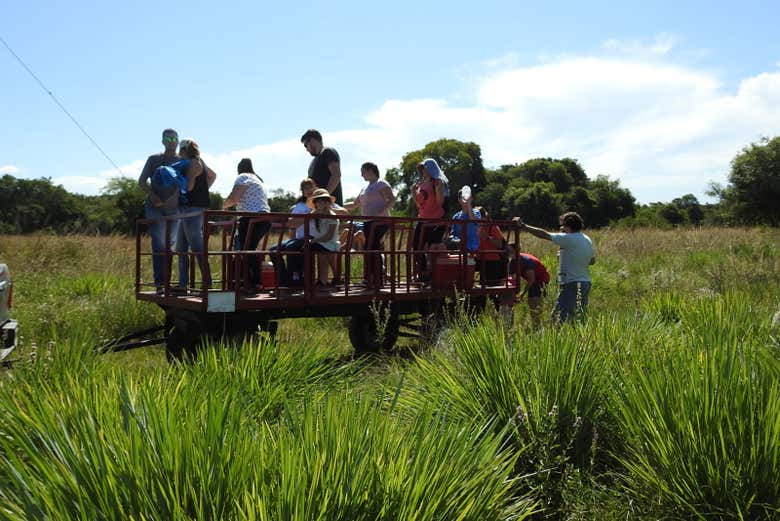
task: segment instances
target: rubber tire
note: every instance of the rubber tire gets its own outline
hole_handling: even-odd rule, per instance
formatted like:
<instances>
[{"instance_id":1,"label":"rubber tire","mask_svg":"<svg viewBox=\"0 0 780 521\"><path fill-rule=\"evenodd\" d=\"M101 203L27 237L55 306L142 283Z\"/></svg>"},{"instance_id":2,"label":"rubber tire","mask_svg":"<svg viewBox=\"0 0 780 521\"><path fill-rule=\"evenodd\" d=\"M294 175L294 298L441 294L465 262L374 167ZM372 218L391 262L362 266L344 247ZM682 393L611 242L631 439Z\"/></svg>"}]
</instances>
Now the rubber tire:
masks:
<instances>
[{"instance_id":1,"label":"rubber tire","mask_svg":"<svg viewBox=\"0 0 780 521\"><path fill-rule=\"evenodd\" d=\"M352 316L349 322L348 329L350 341L355 351L356 355L361 355L371 353L376 353L382 350L387 351L391 351L397 341L400 324L396 313L391 313L385 328L384 338L377 338L377 329L375 320L373 315L356 315Z\"/></svg>"}]
</instances>

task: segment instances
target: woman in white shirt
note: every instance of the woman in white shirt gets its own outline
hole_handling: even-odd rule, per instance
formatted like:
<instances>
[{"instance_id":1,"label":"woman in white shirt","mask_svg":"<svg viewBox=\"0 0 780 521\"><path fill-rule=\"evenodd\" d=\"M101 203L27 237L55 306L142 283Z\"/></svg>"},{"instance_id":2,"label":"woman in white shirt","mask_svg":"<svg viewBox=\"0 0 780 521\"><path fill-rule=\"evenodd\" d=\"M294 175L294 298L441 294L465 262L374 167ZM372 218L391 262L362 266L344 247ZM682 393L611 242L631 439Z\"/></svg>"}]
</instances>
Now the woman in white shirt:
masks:
<instances>
[{"instance_id":1,"label":"woman in white shirt","mask_svg":"<svg viewBox=\"0 0 780 521\"><path fill-rule=\"evenodd\" d=\"M262 179L254 172L251 159L244 158L238 163L237 170L238 174L231 192L223 203L223 210L235 206L238 212L269 213L270 209ZM261 239L267 234L271 227L271 220L252 223L252 235L247 237L250 226L251 216L241 216L238 221L237 231L234 240L234 251L255 251ZM248 261L249 281L250 285L258 286L260 282L259 255L250 255Z\"/></svg>"},{"instance_id":2,"label":"woman in white shirt","mask_svg":"<svg viewBox=\"0 0 780 521\"><path fill-rule=\"evenodd\" d=\"M326 287L330 286L327 277L328 271L327 256L340 250L338 219L325 218L336 215L332 208L335 199L325 188L317 188L312 194L310 201L314 208L312 215L324 216L313 219L313 225L311 229L311 250L318 252L318 285Z\"/></svg>"}]
</instances>

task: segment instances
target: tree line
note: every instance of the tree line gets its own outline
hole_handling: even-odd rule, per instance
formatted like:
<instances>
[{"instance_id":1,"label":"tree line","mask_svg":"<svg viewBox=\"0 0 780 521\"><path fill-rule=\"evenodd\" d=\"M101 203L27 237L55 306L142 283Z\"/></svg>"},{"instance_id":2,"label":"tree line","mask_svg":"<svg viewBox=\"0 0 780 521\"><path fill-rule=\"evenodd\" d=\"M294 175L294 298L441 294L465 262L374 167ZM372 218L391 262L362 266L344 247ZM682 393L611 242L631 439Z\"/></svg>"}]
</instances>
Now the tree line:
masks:
<instances>
[{"instance_id":1,"label":"tree line","mask_svg":"<svg viewBox=\"0 0 780 521\"><path fill-rule=\"evenodd\" d=\"M450 180L451 210L455 211L455 195L463 185L471 185L476 204L485 207L495 219L507 219L519 214L527 221L549 228L557 228L557 217L565 211L578 211L591 229L609 225L667 227L683 225L780 225L780 212L776 201L780 200L780 137L763 139L744 148L733 158L727 185L711 184L707 193L719 201L714 204L702 204L690 193L668 202L638 205L630 191L603 174L590 178L575 158L535 158L519 164L503 165L494 169L484 168L479 144L451 139L440 139L404 155L398 166L387 170L386 178L398 195L394 213L398 215L414 215L409 190L416 180L416 164L427 156L436 159ZM100 195L90 196L71 193L47 178L20 179L4 174L0 180L0 233L26 233L48 231L56 233L134 234L136 220L143 217L144 194L138 186L135 178L119 177L111 179ZM270 191L269 203L273 212L286 212L298 195L280 188ZM211 208L221 208L222 197L212 193Z\"/></svg>"}]
</instances>

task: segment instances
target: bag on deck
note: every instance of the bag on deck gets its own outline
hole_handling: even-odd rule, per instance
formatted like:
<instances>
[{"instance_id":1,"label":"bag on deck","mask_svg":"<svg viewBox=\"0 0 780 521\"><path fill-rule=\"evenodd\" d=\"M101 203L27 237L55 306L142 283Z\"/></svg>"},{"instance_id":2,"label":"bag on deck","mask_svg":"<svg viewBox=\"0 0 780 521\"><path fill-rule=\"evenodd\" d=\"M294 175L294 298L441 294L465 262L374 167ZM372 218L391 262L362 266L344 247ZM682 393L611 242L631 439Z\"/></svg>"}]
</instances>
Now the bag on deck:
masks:
<instances>
[{"instance_id":1,"label":"bag on deck","mask_svg":"<svg viewBox=\"0 0 780 521\"><path fill-rule=\"evenodd\" d=\"M187 160L181 160L169 165L163 165L156 168L151 177L151 191L160 198L163 207L175 207L182 203L186 203L188 181L184 171L191 161Z\"/></svg>"}]
</instances>

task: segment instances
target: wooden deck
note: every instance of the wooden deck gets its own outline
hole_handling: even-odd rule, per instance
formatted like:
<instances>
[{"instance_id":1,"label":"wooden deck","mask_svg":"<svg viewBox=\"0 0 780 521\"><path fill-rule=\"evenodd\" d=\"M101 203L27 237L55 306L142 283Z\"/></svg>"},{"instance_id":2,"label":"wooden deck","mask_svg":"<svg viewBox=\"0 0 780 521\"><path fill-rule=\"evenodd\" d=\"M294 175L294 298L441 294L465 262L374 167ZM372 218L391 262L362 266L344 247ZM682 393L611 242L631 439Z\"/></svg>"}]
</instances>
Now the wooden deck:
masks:
<instances>
[{"instance_id":1,"label":"wooden deck","mask_svg":"<svg viewBox=\"0 0 780 521\"><path fill-rule=\"evenodd\" d=\"M307 308L310 312L315 307L327 309L345 305L366 304L377 302L417 301L450 297L457 295L468 295L472 296L514 294L516 288L512 285L476 286L470 290L458 291L451 289L437 289L417 284L403 285L378 289L355 285L326 288L313 288L308 292L301 288L281 288L250 293L218 290L210 290L204 295L203 291L185 295L160 295L153 291L142 291L135 294L139 300L157 303L164 307L178 308L204 311L209 310L209 301L233 299L235 311L267 310L291 308Z\"/></svg>"}]
</instances>

